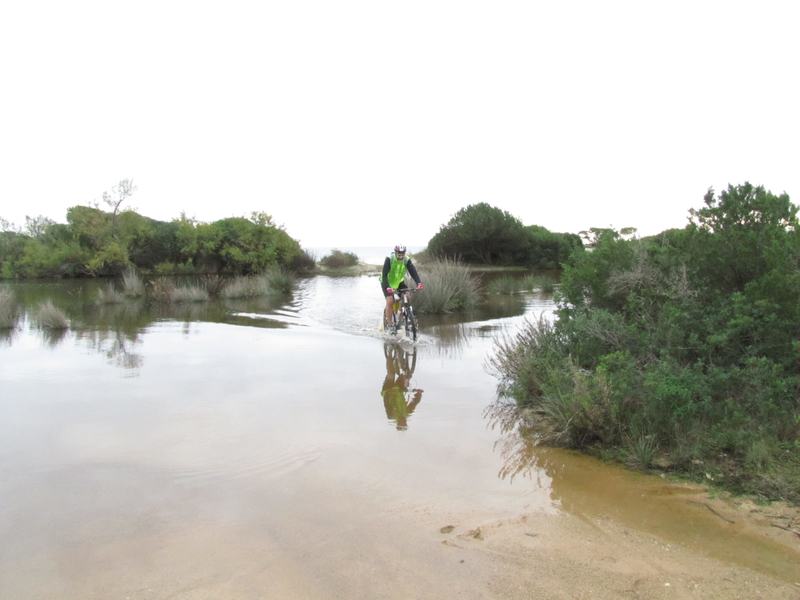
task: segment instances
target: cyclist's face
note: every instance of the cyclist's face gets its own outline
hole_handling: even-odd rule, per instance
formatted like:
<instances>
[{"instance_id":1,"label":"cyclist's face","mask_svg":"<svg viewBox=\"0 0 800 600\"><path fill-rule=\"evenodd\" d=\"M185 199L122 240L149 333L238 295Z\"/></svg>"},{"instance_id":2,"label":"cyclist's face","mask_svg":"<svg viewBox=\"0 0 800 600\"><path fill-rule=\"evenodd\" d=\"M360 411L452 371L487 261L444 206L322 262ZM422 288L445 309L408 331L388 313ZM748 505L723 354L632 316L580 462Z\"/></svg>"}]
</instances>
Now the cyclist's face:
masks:
<instances>
[{"instance_id":1,"label":"cyclist's face","mask_svg":"<svg viewBox=\"0 0 800 600\"><path fill-rule=\"evenodd\" d=\"M403 259L405 255L405 253L396 253L396 257L400 259Z\"/></svg>"}]
</instances>

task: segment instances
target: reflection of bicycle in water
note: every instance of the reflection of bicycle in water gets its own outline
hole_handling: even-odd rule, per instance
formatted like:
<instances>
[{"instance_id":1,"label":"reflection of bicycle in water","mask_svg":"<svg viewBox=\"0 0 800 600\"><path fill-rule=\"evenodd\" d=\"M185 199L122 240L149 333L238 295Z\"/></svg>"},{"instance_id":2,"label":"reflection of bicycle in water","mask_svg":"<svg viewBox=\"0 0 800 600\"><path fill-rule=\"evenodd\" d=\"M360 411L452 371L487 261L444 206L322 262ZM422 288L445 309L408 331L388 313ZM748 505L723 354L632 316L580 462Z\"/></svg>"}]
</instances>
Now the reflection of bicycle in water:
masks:
<instances>
[{"instance_id":1,"label":"reflection of bicycle in water","mask_svg":"<svg viewBox=\"0 0 800 600\"><path fill-rule=\"evenodd\" d=\"M421 400L423 389L409 389L410 383L416 364L416 349L409 353L399 345L391 343L384 343L384 352L386 359L386 375L381 392L384 402L387 418L395 422L398 430L407 430L407 420Z\"/></svg>"}]
</instances>

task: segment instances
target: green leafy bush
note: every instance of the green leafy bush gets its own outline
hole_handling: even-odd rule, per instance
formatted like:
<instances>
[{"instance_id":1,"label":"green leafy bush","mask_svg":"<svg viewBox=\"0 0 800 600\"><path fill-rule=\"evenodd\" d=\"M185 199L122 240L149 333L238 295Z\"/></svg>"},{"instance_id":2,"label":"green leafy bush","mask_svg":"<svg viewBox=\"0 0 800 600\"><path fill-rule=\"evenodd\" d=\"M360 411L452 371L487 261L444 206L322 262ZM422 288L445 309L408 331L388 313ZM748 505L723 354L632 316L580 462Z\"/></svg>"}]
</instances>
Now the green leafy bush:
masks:
<instances>
[{"instance_id":1,"label":"green leafy bush","mask_svg":"<svg viewBox=\"0 0 800 600\"><path fill-rule=\"evenodd\" d=\"M799 465L796 452L785 452L786 446L796 446L798 416L797 329L800 322L800 232L796 208L786 195L778 196L748 184L705 196L705 207L692 211L688 227L641 240L613 230L596 230L596 245L592 253L573 253L557 291L557 321L529 323L516 337L497 343L491 363L504 391L524 406L537 407L547 415L559 443L586 448L625 449L641 466L651 462L656 452L665 455L674 467L691 474L697 461L713 466L730 488L777 497L797 497Z\"/></svg>"},{"instance_id":2,"label":"green leafy bush","mask_svg":"<svg viewBox=\"0 0 800 600\"><path fill-rule=\"evenodd\" d=\"M323 257L319 262L321 266L331 269L338 269L356 266L359 262L358 256L352 252L344 252L337 249L333 249L330 254Z\"/></svg>"}]
</instances>

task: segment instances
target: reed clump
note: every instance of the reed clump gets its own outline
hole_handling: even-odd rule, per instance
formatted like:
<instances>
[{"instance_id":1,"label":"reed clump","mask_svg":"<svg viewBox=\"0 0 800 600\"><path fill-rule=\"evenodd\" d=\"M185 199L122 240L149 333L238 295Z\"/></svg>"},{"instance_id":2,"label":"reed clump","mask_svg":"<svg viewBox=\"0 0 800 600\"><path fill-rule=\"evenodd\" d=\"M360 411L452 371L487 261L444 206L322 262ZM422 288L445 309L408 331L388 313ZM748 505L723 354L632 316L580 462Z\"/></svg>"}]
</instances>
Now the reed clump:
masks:
<instances>
[{"instance_id":1,"label":"reed clump","mask_svg":"<svg viewBox=\"0 0 800 600\"><path fill-rule=\"evenodd\" d=\"M432 262L427 266L423 274L425 286L424 292L416 295L413 303L418 312L430 314L442 314L475 307L480 297L480 284L477 278L468 267L454 260L445 259Z\"/></svg>"},{"instance_id":2,"label":"reed clump","mask_svg":"<svg viewBox=\"0 0 800 600\"><path fill-rule=\"evenodd\" d=\"M9 288L0 288L0 329L12 329L17 327L21 314L14 294Z\"/></svg>"},{"instance_id":3,"label":"reed clump","mask_svg":"<svg viewBox=\"0 0 800 600\"><path fill-rule=\"evenodd\" d=\"M207 291L203 287L196 285L186 285L173 288L170 298L170 301L174 303L191 303L206 302L210 299Z\"/></svg>"},{"instance_id":4,"label":"reed clump","mask_svg":"<svg viewBox=\"0 0 800 600\"><path fill-rule=\"evenodd\" d=\"M519 292L522 288L520 280L511 276L503 276L492 280L486 287L487 293L494 294L513 294Z\"/></svg>"},{"instance_id":5,"label":"reed clump","mask_svg":"<svg viewBox=\"0 0 800 600\"><path fill-rule=\"evenodd\" d=\"M296 276L290 271L280 268L275 268L268 271L262 276L268 289L270 294L287 294L291 292L296 283Z\"/></svg>"},{"instance_id":6,"label":"reed clump","mask_svg":"<svg viewBox=\"0 0 800 600\"><path fill-rule=\"evenodd\" d=\"M69 322L65 313L54 305L50 299L36 307L34 315L34 322L38 328L56 330L69 328Z\"/></svg>"},{"instance_id":7,"label":"reed clump","mask_svg":"<svg viewBox=\"0 0 800 600\"><path fill-rule=\"evenodd\" d=\"M255 298L264 296L284 294L291 292L296 282L296 276L291 272L283 269L275 268L257 276L237 277L229 281L220 294L223 298L232 299L240 299Z\"/></svg>"},{"instance_id":8,"label":"reed clump","mask_svg":"<svg viewBox=\"0 0 800 600\"><path fill-rule=\"evenodd\" d=\"M122 276L122 293L125 297L134 298L139 298L145 295L145 285L134 269L127 269Z\"/></svg>"},{"instance_id":9,"label":"reed clump","mask_svg":"<svg viewBox=\"0 0 800 600\"><path fill-rule=\"evenodd\" d=\"M108 284L98 289L96 300L96 303L101 305L108 304L119 304L125 302L125 295L114 287L110 282Z\"/></svg>"},{"instance_id":10,"label":"reed clump","mask_svg":"<svg viewBox=\"0 0 800 600\"><path fill-rule=\"evenodd\" d=\"M530 291L538 290L550 294L554 292L557 284L557 279L554 275L548 274L533 274L525 276L519 283L521 290Z\"/></svg>"}]
</instances>

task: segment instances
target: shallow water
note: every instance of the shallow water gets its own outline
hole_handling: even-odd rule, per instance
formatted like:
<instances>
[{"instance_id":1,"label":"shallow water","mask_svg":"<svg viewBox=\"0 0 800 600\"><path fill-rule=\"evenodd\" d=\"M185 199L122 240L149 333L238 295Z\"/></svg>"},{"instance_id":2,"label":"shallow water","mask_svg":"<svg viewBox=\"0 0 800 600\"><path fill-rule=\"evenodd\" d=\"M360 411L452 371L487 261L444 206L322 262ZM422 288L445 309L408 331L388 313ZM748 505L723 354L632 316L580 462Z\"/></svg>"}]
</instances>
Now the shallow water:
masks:
<instances>
[{"instance_id":1,"label":"shallow water","mask_svg":"<svg viewBox=\"0 0 800 600\"><path fill-rule=\"evenodd\" d=\"M42 282L12 286L29 307L49 297L69 314L72 328L58 335L31 329L27 318L0 345L0 598L169 597L147 589L149 583L180 579L198 586L216 570L244 568L256 556L270 556L281 569L306 565L295 577L305 585L313 581L346 597L347 574L324 572L332 547L350 565L402 550L401 536L376 541L374 530L402 531L400 518L440 519L449 514L466 515L476 525L535 511L556 515L565 511L589 519L608 513L631 526L789 581L797 575L797 563L780 548L727 527L716 517L675 497L687 489L616 469L566 451L535 449L492 428L486 412L495 399L495 381L483 368L495 337L555 308L550 297L534 294L492 299L491 305L458 317L422 319L419 343L388 339L377 329L382 305L374 277L317 277L301 280L292 297L251 302L213 303L153 309L140 302L98 308L89 301L97 290L94 282Z\"/></svg>"}]
</instances>

